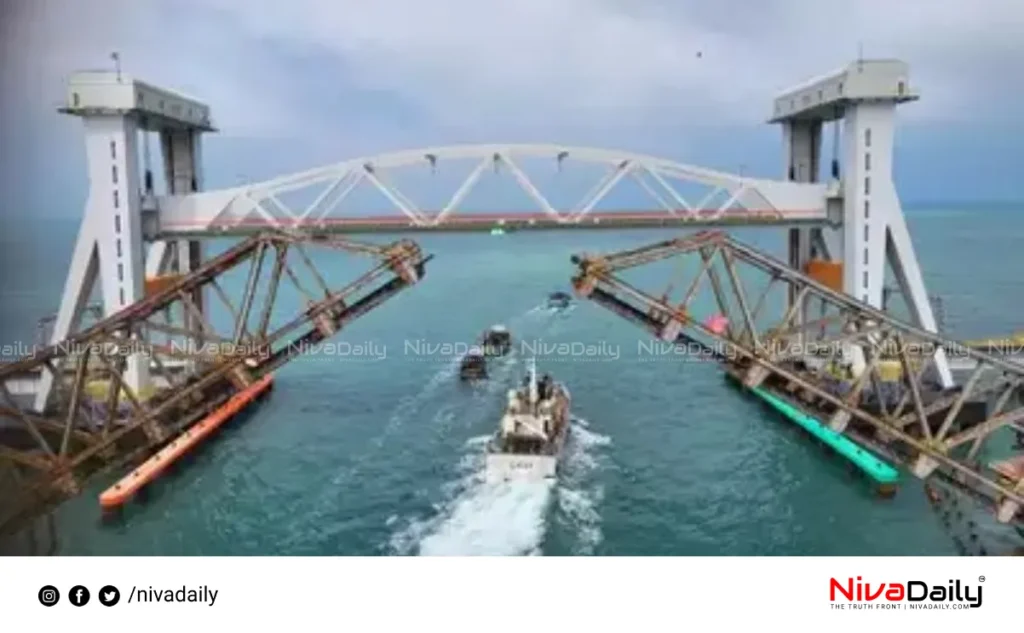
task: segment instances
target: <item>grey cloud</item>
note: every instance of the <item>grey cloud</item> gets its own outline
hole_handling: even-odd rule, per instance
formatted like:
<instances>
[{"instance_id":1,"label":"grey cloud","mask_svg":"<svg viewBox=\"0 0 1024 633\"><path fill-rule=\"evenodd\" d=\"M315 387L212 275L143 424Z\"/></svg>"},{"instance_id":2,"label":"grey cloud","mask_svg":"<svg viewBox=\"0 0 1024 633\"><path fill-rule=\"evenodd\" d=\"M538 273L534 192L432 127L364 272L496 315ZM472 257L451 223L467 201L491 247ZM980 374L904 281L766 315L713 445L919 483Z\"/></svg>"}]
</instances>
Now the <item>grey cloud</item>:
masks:
<instances>
[{"instance_id":1,"label":"grey cloud","mask_svg":"<svg viewBox=\"0 0 1024 633\"><path fill-rule=\"evenodd\" d=\"M126 71L211 102L227 116L226 132L247 136L283 136L292 130L282 128L288 121L288 73L268 62L261 43L237 37L237 29L214 11L191 11L174 2L135 2L131 0L14 0L15 12L4 38L5 57L2 99L15 101L12 105L52 111L64 96L64 85L72 71L112 67L111 52L120 52Z\"/></svg>"},{"instance_id":2,"label":"grey cloud","mask_svg":"<svg viewBox=\"0 0 1024 633\"><path fill-rule=\"evenodd\" d=\"M154 0L143 3L127 0L16 0L15 27L4 31L4 49L17 52L16 63L4 65L5 101L14 93L27 106L50 105L60 97L67 73L84 65L108 64L109 51L120 49L127 69L210 101L227 134L281 137L300 135L319 143L324 129L342 133L358 146L360 138L406 122L409 129L391 130L390 136L416 135L431 127L502 136L502 130L571 126L594 129L752 124L763 119L777 90L851 60L861 43L867 55L906 58L925 98L906 112L908 120L966 120L981 113L990 119L1010 118L1022 93L1024 49L1018 42L1024 27L1024 3L1017 0L822 0L702 1L580 0L434 0L288 0ZM350 102L379 100L381 96L403 107L406 117L366 110L353 115Z\"/></svg>"},{"instance_id":3,"label":"grey cloud","mask_svg":"<svg viewBox=\"0 0 1024 633\"><path fill-rule=\"evenodd\" d=\"M928 118L959 118L971 114L970 92L980 91L1005 99L1020 95L1020 78L998 72L1024 63L1024 48L1017 43L1024 28L1024 4L1016 0L864 0L860 2L788 0L758 2L610 2L598 0L521 0L515 3L472 0L346 2L310 0L266 4L263 10L227 0L203 0L202 7L213 2L252 37L316 43L345 63L361 86L393 90L426 108L440 121L469 117L493 122L507 120L587 119L596 126L626 116L696 114L714 121L746 121L766 113L772 92L851 60L862 45L867 55L907 58L929 99L911 115Z\"/></svg>"}]
</instances>

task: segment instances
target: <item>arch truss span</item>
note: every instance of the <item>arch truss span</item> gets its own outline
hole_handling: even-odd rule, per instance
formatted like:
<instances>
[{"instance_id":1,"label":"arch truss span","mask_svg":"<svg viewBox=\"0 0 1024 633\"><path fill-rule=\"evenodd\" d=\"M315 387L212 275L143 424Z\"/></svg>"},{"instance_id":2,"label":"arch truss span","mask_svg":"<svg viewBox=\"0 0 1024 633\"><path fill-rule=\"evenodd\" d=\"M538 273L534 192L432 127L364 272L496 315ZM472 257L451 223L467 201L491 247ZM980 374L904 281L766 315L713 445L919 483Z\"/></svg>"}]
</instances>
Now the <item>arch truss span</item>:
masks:
<instances>
[{"instance_id":1,"label":"arch truss span","mask_svg":"<svg viewBox=\"0 0 1024 633\"><path fill-rule=\"evenodd\" d=\"M353 160L261 182L227 189L158 199L160 234L221 232L228 229L287 227L317 229L378 222L384 231L390 224L424 229L477 220L494 225L506 217L558 226L597 224L607 217L622 219L634 214L656 215L667 220L711 224L824 222L826 218L826 186L744 177L636 153L615 150L535 144L445 146L395 152Z\"/></svg>"}]
</instances>

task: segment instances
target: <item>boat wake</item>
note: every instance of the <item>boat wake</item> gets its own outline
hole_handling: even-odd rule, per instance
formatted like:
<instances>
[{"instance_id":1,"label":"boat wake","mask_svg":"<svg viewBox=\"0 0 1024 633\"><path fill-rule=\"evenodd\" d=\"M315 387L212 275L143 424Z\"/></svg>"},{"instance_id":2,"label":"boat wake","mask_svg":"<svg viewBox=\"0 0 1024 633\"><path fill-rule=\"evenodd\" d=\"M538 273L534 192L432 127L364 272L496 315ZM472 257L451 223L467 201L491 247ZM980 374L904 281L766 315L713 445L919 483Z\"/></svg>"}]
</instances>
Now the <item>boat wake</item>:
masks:
<instances>
[{"instance_id":1,"label":"boat wake","mask_svg":"<svg viewBox=\"0 0 1024 633\"><path fill-rule=\"evenodd\" d=\"M603 539L599 509L604 497L604 486L595 476L599 471L604 454L601 449L611 444L611 437L592 432L586 420L579 418L573 420L572 435L563 475L556 490L557 511L554 517L557 526L569 536L571 554L592 556Z\"/></svg>"},{"instance_id":2,"label":"boat wake","mask_svg":"<svg viewBox=\"0 0 1024 633\"><path fill-rule=\"evenodd\" d=\"M449 391L457 379L461 358L448 358L445 363L423 386L419 391L402 399L393 411L383 429L373 441L373 449L380 450L386 441L390 439L403 428L406 422L418 419L422 411L439 396L450 396ZM498 358L492 379L485 382L479 391L482 398L496 393L515 366L516 361L514 357ZM442 424L437 427L440 431L445 431L454 418L454 412L450 405L438 411L433 422ZM529 322L536 316L536 307L521 313L509 320L514 332L516 328Z\"/></svg>"},{"instance_id":3,"label":"boat wake","mask_svg":"<svg viewBox=\"0 0 1024 633\"><path fill-rule=\"evenodd\" d=\"M545 515L550 499L552 485L548 482L512 482L507 484L494 485L483 483L470 490L455 504L446 518L434 531L427 533L418 543L418 554L427 556L466 555L539 555L545 528Z\"/></svg>"},{"instance_id":4,"label":"boat wake","mask_svg":"<svg viewBox=\"0 0 1024 633\"><path fill-rule=\"evenodd\" d=\"M586 421L575 419L567 452L564 472L558 481L487 483L483 476L485 447L490 435L474 438L467 443L467 452L459 465L457 478L442 488L443 502L436 504L431 517L410 519L390 540L390 550L397 554L442 555L540 555L550 527L568 532L572 554L591 554L601 541L599 506L603 496L601 487L593 482L593 474L600 462L590 452L609 443L609 439L589 431Z\"/></svg>"},{"instance_id":5,"label":"boat wake","mask_svg":"<svg viewBox=\"0 0 1024 633\"><path fill-rule=\"evenodd\" d=\"M447 385L457 376L459 365L459 359L451 359L444 367L434 374L419 392L400 401L398 405L390 416L382 431L373 440L372 447L376 450L380 450L386 441L396 433L408 419L414 417L423 407L442 387Z\"/></svg>"},{"instance_id":6,"label":"boat wake","mask_svg":"<svg viewBox=\"0 0 1024 633\"><path fill-rule=\"evenodd\" d=\"M533 315L542 315L551 317L562 316L567 316L576 309L575 303L565 307L552 307L545 304L540 304L531 309L528 314Z\"/></svg>"}]
</instances>

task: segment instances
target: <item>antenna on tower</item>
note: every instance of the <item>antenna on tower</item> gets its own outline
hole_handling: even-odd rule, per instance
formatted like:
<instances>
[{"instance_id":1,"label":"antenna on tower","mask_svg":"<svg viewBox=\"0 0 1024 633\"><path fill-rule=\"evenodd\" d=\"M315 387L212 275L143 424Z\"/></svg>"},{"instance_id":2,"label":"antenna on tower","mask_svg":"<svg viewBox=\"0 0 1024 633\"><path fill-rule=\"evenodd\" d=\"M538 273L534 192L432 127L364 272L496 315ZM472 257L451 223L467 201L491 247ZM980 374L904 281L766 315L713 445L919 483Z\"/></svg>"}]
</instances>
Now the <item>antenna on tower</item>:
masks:
<instances>
[{"instance_id":1,"label":"antenna on tower","mask_svg":"<svg viewBox=\"0 0 1024 633\"><path fill-rule=\"evenodd\" d=\"M117 80L118 83L121 83L122 79L121 70L120 56L118 52L112 52L110 56L112 61L114 62Z\"/></svg>"},{"instance_id":2,"label":"antenna on tower","mask_svg":"<svg viewBox=\"0 0 1024 633\"><path fill-rule=\"evenodd\" d=\"M861 71L863 70L864 55L863 54L863 42L858 42L858 51L857 56L858 66L858 70Z\"/></svg>"}]
</instances>

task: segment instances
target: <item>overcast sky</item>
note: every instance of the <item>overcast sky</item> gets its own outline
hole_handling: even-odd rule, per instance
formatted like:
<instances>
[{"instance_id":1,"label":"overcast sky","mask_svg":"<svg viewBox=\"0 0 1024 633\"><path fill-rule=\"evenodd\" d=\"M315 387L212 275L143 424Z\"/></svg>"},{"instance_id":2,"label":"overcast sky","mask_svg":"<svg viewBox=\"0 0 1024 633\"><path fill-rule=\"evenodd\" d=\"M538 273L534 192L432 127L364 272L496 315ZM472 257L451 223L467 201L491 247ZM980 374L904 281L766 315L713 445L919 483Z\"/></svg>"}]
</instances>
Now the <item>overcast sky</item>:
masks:
<instances>
[{"instance_id":1,"label":"overcast sky","mask_svg":"<svg viewBox=\"0 0 1024 633\"><path fill-rule=\"evenodd\" d=\"M908 61L922 100L903 109L897 169L905 199L1003 199L1024 197L1024 125L1020 122L1024 87L1024 1L1013 0L467 0L0 0L0 174L6 215L14 207L47 214L78 215L86 187L79 122L56 114L68 74L76 69L110 67L110 51L120 51L125 71L201 98L211 105L222 133L208 141L206 170L210 187L368 154L431 144L546 141L635 150L735 171L740 165L765 175L781 176L779 132L764 123L775 92L856 58L859 48L866 57L898 57Z\"/></svg>"}]
</instances>

